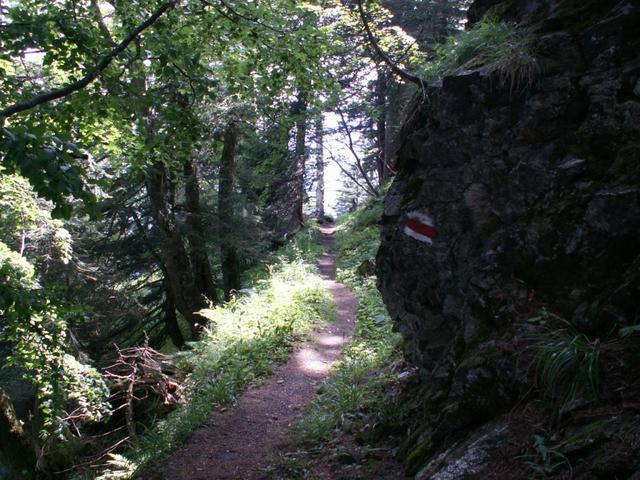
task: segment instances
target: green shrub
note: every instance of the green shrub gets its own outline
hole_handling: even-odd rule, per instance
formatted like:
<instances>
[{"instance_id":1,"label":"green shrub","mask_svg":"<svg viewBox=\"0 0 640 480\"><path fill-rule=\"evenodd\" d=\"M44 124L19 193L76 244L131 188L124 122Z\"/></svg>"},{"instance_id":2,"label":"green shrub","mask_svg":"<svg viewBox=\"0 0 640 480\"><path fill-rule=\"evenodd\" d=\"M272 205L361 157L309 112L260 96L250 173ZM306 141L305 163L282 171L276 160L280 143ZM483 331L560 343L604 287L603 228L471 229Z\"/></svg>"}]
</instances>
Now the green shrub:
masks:
<instances>
[{"instance_id":1,"label":"green shrub","mask_svg":"<svg viewBox=\"0 0 640 480\"><path fill-rule=\"evenodd\" d=\"M318 242L320 234L317 224L313 222L309 222L307 228L303 229L298 232L287 242L285 246L279 249L260 262L258 265L251 268L243 273L243 284L245 288L250 289L259 282L269 278L271 266L285 262L289 262L301 260L309 264L313 264L316 258L327 249Z\"/></svg>"},{"instance_id":2,"label":"green shrub","mask_svg":"<svg viewBox=\"0 0 640 480\"><path fill-rule=\"evenodd\" d=\"M359 281L361 276L358 272L358 267L364 262L373 262L380 243L380 233L378 224L383 208L383 198L375 198L361 206L354 212L340 219L340 223L336 239L336 244L338 255L336 260L337 268L337 279L354 288Z\"/></svg>"}]
</instances>

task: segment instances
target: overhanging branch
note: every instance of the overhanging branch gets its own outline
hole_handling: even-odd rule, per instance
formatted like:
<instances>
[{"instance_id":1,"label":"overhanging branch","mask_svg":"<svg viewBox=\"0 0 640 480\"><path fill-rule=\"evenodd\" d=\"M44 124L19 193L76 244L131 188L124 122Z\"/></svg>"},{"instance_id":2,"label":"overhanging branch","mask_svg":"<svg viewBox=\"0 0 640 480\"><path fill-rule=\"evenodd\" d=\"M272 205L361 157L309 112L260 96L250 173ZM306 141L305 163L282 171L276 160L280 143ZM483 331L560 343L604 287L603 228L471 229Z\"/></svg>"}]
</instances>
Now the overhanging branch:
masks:
<instances>
[{"instance_id":1,"label":"overhanging branch","mask_svg":"<svg viewBox=\"0 0 640 480\"><path fill-rule=\"evenodd\" d=\"M361 20L363 24L368 39L372 47L377 54L391 69L395 74L408 81L416 84L422 87L424 84L424 80L418 76L402 68L385 53L379 45L374 35L366 18L362 0L358 0L357 4Z\"/></svg>"},{"instance_id":2,"label":"overhanging branch","mask_svg":"<svg viewBox=\"0 0 640 480\"><path fill-rule=\"evenodd\" d=\"M133 30L98 63L95 68L88 72L84 77L73 83L65 87L42 93L25 101L19 102L0 111L0 122L5 119L17 113L31 109L41 104L57 99L62 98L68 95L84 88L92 82L109 66L111 62L135 40L139 34L149 27L159 18L178 3L178 0L166 1L147 19Z\"/></svg>"}]
</instances>

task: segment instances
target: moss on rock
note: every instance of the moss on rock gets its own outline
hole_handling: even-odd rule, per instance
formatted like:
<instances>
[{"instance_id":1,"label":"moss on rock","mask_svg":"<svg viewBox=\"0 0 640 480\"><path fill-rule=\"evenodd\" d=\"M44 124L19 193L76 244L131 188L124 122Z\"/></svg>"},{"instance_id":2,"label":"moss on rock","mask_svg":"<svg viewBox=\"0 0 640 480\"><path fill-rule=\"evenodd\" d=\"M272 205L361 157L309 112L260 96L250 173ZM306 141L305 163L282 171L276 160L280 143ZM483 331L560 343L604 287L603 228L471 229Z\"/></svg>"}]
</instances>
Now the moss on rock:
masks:
<instances>
[{"instance_id":1,"label":"moss on rock","mask_svg":"<svg viewBox=\"0 0 640 480\"><path fill-rule=\"evenodd\" d=\"M411 476L416 475L424 465L428 462L433 452L433 443L430 436L426 436L421 439L417 446L410 452L403 463L404 465L406 475Z\"/></svg>"}]
</instances>

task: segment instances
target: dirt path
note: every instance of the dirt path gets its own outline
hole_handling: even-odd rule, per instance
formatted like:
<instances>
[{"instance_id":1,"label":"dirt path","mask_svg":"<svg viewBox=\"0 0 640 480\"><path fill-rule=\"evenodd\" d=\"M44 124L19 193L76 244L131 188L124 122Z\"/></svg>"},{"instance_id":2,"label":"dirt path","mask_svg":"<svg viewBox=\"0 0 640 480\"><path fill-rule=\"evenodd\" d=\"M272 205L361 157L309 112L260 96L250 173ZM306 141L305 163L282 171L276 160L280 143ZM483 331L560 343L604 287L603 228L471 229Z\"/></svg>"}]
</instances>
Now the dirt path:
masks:
<instances>
[{"instance_id":1,"label":"dirt path","mask_svg":"<svg viewBox=\"0 0 640 480\"><path fill-rule=\"evenodd\" d=\"M160 470L144 478L151 480L246 480L260 478L260 469L284 443L283 429L293 423L313 397L319 381L326 377L332 366L340 357L340 349L350 340L355 320L356 298L343 285L335 282L335 254L331 253L321 256L317 263L326 285L333 297L336 309L336 321L320 328L311 334L311 341L294 351L289 361L277 368L264 384L249 389L239 399L236 405L224 411L215 412L207 423L195 431L185 446L170 456ZM322 243L332 246L334 229L324 228Z\"/></svg>"}]
</instances>

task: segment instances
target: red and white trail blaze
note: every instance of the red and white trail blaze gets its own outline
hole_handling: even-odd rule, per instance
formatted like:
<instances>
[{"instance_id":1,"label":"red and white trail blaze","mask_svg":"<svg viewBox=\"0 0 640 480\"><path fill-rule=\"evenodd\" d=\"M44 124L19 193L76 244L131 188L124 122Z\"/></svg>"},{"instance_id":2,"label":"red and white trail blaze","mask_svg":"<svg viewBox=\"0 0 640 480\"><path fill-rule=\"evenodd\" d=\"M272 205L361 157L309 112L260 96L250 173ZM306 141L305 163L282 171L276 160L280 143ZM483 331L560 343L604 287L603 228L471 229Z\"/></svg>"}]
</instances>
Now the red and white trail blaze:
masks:
<instances>
[{"instance_id":1,"label":"red and white trail blaze","mask_svg":"<svg viewBox=\"0 0 640 480\"><path fill-rule=\"evenodd\" d=\"M438 234L437 230L435 229L433 219L429 216L420 212L414 211L408 213L405 221L404 230L403 230L405 234L417 240L431 245Z\"/></svg>"}]
</instances>

